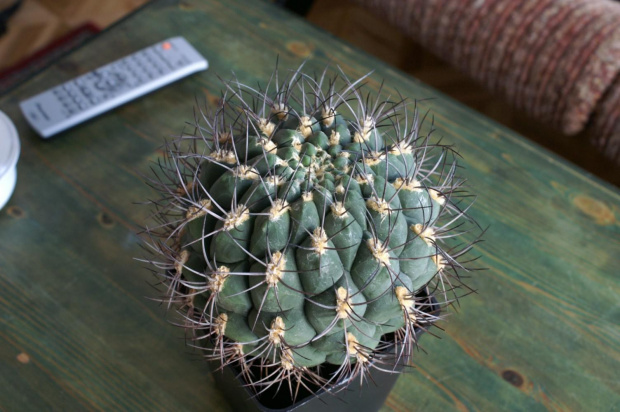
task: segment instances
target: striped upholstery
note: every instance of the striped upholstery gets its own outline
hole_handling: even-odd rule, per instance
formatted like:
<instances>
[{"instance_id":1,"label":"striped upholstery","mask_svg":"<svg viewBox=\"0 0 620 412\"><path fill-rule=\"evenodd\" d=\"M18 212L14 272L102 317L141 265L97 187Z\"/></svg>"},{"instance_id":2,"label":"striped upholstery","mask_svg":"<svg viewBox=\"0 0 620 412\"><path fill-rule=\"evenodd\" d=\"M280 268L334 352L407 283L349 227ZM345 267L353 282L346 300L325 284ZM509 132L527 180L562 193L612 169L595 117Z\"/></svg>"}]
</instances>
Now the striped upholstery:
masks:
<instances>
[{"instance_id":1,"label":"striped upholstery","mask_svg":"<svg viewBox=\"0 0 620 412\"><path fill-rule=\"evenodd\" d=\"M594 142L609 158L613 159L620 165L620 75L618 75L614 83L609 89L595 110L592 123L588 129L588 134L592 137Z\"/></svg>"},{"instance_id":2,"label":"striped upholstery","mask_svg":"<svg viewBox=\"0 0 620 412\"><path fill-rule=\"evenodd\" d=\"M620 75L620 3L609 0L355 0L385 17L417 41L520 109L567 134L574 134L583 130L595 111L600 111L598 127L593 129L598 145L620 158L616 142L614 152L607 143L614 129L616 134L620 117L618 111L618 81L615 85L616 91L610 91L615 79ZM601 102L602 96L613 99L610 103ZM606 105L597 110L597 104Z\"/></svg>"}]
</instances>

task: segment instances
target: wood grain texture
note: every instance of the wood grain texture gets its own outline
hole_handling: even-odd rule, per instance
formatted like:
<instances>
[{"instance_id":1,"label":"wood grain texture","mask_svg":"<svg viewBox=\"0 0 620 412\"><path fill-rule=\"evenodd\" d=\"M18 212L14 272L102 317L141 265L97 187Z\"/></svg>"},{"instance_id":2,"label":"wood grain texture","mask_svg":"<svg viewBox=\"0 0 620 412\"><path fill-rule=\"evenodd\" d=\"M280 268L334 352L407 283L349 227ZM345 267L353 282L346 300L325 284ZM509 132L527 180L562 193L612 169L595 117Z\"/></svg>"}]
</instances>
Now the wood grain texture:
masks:
<instances>
[{"instance_id":1,"label":"wood grain texture","mask_svg":"<svg viewBox=\"0 0 620 412\"><path fill-rule=\"evenodd\" d=\"M453 66L432 54L433 50L422 47L396 28L382 16L352 0L315 0L307 17L310 22L413 76L458 101L530 139L604 180L620 188L620 165L602 155L601 151L588 141L589 137L585 131L573 136L568 136L544 122L537 120L512 106L503 98L490 92L470 77Z\"/></svg>"},{"instance_id":2,"label":"wood grain texture","mask_svg":"<svg viewBox=\"0 0 620 412\"><path fill-rule=\"evenodd\" d=\"M16 121L23 144L16 192L0 218L0 410L231 410L215 387L200 354L184 346L183 332L167 324L165 310L144 297L155 295L150 274L132 258L142 255L135 232L149 212L136 203L154 196L140 177L159 156L162 138L181 132L191 118L195 96L215 98L222 87L215 74L227 77L233 70L241 81L252 83L269 78L278 54L281 66L294 68L306 57L309 70L322 70L326 64L338 65L352 78L376 70L368 87L376 90L384 78L388 93L398 91L412 98L433 98L422 105L433 113L439 134L459 148L471 190L479 194L473 214L489 230L479 248L486 270L473 276L469 283L478 293L462 300L459 310L440 325L447 331L436 331L441 340L425 334L414 370L400 378L383 411L510 410L613 410L620 407L620 289L618 281L620 262L620 193L615 189L412 78L314 28L298 18L261 1L239 0L226 1L156 1L1 99L0 108ZM17 101L166 37L182 34L209 59L211 68L107 114L46 142L36 138L18 113Z\"/></svg>"},{"instance_id":3,"label":"wood grain texture","mask_svg":"<svg viewBox=\"0 0 620 412\"><path fill-rule=\"evenodd\" d=\"M7 32L0 37L0 71L20 62L83 24L91 23L100 28L104 29L130 12L147 2L147 0L26 0L15 15L9 20ZM13 0L6 0L0 3L0 9L12 4Z\"/></svg>"}]
</instances>

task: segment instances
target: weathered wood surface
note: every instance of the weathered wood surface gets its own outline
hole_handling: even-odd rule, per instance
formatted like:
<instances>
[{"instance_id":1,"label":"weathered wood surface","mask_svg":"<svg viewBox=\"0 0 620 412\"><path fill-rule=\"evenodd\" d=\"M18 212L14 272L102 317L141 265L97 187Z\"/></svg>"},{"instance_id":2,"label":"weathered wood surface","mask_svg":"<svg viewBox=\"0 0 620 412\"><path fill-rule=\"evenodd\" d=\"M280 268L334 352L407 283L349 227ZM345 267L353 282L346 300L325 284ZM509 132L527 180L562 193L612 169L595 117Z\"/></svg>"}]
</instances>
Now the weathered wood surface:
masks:
<instances>
[{"instance_id":1,"label":"weathered wood surface","mask_svg":"<svg viewBox=\"0 0 620 412\"><path fill-rule=\"evenodd\" d=\"M479 195L473 214L482 224L491 226L478 250L488 271L475 275L469 283L479 292L462 300L459 312L443 322L439 340L426 335L421 343L429 353L419 352L416 370L400 378L384 410L617 410L620 406L620 286L620 192L483 117L267 3L248 1L157 1L116 26L0 100L0 108L16 121L23 143L16 194L0 215L0 409L11 411L40 410L229 410L226 400L218 393L200 355L184 347L182 331L167 325L164 309L144 298L155 293L149 284L154 279L132 258L141 255L136 229L145 221L147 209L133 204L153 196L138 174L147 172L164 137L179 133L192 115L195 95L215 98L221 86L215 74L227 77L232 70L241 80L253 83L269 76L279 53L282 67L295 67L306 57L311 70L321 70L326 64L339 65L352 78L374 69L372 89L384 78L389 93L397 89L409 98L436 98L423 106L432 110L439 133L459 147L470 186ZM166 37L182 34L208 58L212 68L107 114L48 142L40 140L28 129L15 106L19 100Z\"/></svg>"}]
</instances>

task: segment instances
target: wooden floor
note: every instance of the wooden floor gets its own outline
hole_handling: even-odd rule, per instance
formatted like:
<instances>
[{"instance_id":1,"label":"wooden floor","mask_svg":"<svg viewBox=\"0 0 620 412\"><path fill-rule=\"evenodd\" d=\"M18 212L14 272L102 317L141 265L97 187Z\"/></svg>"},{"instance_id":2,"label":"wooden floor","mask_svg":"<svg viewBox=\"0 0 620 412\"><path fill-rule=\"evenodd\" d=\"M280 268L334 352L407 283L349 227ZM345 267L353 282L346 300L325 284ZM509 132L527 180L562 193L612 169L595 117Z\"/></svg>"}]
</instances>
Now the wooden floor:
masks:
<instances>
[{"instance_id":1,"label":"wooden floor","mask_svg":"<svg viewBox=\"0 0 620 412\"><path fill-rule=\"evenodd\" d=\"M25 0L16 14L10 19L7 33L0 37L0 70L14 65L20 61L76 28L86 23L91 23L101 29L105 28L149 0ZM0 0L0 8L11 4L13 0Z\"/></svg>"},{"instance_id":2,"label":"wooden floor","mask_svg":"<svg viewBox=\"0 0 620 412\"><path fill-rule=\"evenodd\" d=\"M501 99L494 96L479 85L446 63L433 56L430 52L406 37L387 23L362 7L354 4L349 0L315 0L308 16L310 21L335 35L397 67L455 99L495 120L567 159L597 176L620 187L620 166L603 157L588 141L586 135L566 136L514 109Z\"/></svg>"},{"instance_id":3,"label":"wooden floor","mask_svg":"<svg viewBox=\"0 0 620 412\"><path fill-rule=\"evenodd\" d=\"M581 136L567 137L541 124L514 110L501 100L488 93L481 87L410 40L366 10L347 1L315 0L307 19L315 24L418 78L448 95L477 110L557 153L592 173L620 187L620 167L605 159ZM150 0L24 0L22 7L9 23L9 31L0 38L0 70L11 66L77 27L89 22L103 29ZM0 7L9 3L13 0L0 0Z\"/></svg>"}]
</instances>

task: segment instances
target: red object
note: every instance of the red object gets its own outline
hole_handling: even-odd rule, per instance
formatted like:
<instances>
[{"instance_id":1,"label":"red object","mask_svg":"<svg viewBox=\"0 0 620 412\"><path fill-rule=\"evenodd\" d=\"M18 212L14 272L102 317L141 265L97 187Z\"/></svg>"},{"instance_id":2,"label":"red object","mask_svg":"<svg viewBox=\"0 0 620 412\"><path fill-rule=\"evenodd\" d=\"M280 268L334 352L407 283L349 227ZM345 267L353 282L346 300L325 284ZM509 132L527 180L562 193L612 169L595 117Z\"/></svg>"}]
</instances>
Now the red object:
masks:
<instances>
[{"instance_id":1,"label":"red object","mask_svg":"<svg viewBox=\"0 0 620 412\"><path fill-rule=\"evenodd\" d=\"M165 50L167 50L171 49L172 46L171 45L169 42L165 42L162 44L162 48Z\"/></svg>"},{"instance_id":2,"label":"red object","mask_svg":"<svg viewBox=\"0 0 620 412\"><path fill-rule=\"evenodd\" d=\"M515 107L523 110L539 120L567 134L578 134L588 125L594 123L593 138L606 155L620 163L620 111L617 107L620 100L620 48L620 2L605 0L391 0L354 0L382 15L416 41L508 101Z\"/></svg>"}]
</instances>

